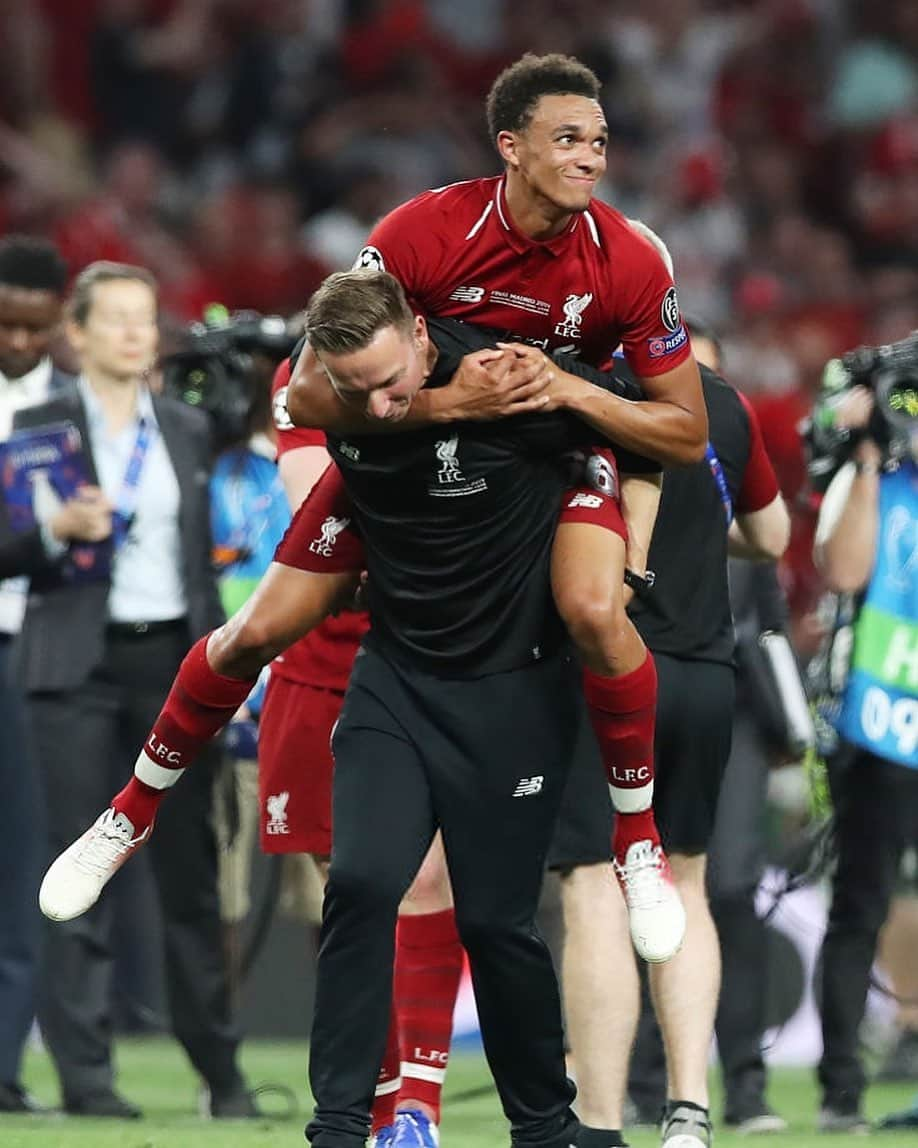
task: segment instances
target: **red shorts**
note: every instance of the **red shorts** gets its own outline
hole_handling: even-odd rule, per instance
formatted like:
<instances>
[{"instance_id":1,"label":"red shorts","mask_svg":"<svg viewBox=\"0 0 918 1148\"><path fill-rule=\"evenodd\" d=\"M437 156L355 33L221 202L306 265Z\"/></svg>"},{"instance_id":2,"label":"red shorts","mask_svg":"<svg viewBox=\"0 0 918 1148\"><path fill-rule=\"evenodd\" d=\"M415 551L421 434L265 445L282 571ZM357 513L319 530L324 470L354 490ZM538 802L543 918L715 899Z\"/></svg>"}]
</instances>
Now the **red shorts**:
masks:
<instances>
[{"instance_id":1,"label":"red shorts","mask_svg":"<svg viewBox=\"0 0 918 1148\"><path fill-rule=\"evenodd\" d=\"M329 574L364 570L366 563L362 539L353 526L350 500L341 475L336 466L330 464L297 512L275 552L274 561L312 573ZM585 454L581 484L573 486L565 493L560 522L586 522L613 531L627 542L628 532L620 508L618 472L611 449L594 447Z\"/></svg>"},{"instance_id":2,"label":"red shorts","mask_svg":"<svg viewBox=\"0 0 918 1148\"><path fill-rule=\"evenodd\" d=\"M323 473L295 514L275 552L274 561L310 573L331 574L363 570L366 564L362 539L354 528L350 499L338 468L332 463Z\"/></svg>"},{"instance_id":3,"label":"red shorts","mask_svg":"<svg viewBox=\"0 0 918 1148\"><path fill-rule=\"evenodd\" d=\"M609 448L592 447L583 458L580 484L572 487L565 492L559 523L585 523L598 526L616 533L627 543L628 531L621 512L619 479L614 454Z\"/></svg>"},{"instance_id":4,"label":"red shorts","mask_svg":"<svg viewBox=\"0 0 918 1148\"><path fill-rule=\"evenodd\" d=\"M331 734L343 703L343 694L273 676L268 683L259 725L259 819L261 848L266 853L303 853L330 855L332 836L332 790L333 760L330 745Z\"/></svg>"}]
</instances>

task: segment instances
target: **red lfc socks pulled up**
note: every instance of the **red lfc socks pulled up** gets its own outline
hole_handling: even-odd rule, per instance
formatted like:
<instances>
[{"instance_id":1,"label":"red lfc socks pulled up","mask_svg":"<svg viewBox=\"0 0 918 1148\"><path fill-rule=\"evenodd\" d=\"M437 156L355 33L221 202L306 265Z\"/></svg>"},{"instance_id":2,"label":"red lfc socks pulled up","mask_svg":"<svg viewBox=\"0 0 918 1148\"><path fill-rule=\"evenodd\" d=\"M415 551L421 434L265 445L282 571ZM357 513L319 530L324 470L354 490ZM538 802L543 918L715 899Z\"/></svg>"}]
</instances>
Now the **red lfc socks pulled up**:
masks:
<instances>
[{"instance_id":1,"label":"red lfc socks pulled up","mask_svg":"<svg viewBox=\"0 0 918 1148\"><path fill-rule=\"evenodd\" d=\"M652 808L654 768L653 743L657 682L655 665L650 653L638 669L615 678L602 677L585 670L584 692L606 770L616 817L612 846L615 868L628 908L630 933L637 953L648 962L668 961L679 949L685 936L685 912L660 843Z\"/></svg>"},{"instance_id":2,"label":"red lfc socks pulled up","mask_svg":"<svg viewBox=\"0 0 918 1148\"><path fill-rule=\"evenodd\" d=\"M152 823L161 800L212 737L219 732L243 703L256 682L226 677L211 669L206 655L207 636L195 643L184 659L165 703L135 763L133 776L126 786L112 801L112 807L131 821L136 835L144 832Z\"/></svg>"},{"instance_id":3,"label":"red lfc socks pulled up","mask_svg":"<svg viewBox=\"0 0 918 1148\"><path fill-rule=\"evenodd\" d=\"M645 661L633 671L616 677L601 676L589 670L584 670L584 691L591 720L606 771L613 805L616 811L614 846L615 857L622 861L631 843L648 839L655 845L660 843L652 808L654 772L654 754L653 745L657 691L657 675L652 655L648 652Z\"/></svg>"},{"instance_id":4,"label":"red lfc socks pulled up","mask_svg":"<svg viewBox=\"0 0 918 1148\"><path fill-rule=\"evenodd\" d=\"M434 1122L439 1124L441 1095L449 1055L453 1016L463 965L463 951L456 928L454 910L450 909L435 913L400 916L398 922L395 973L394 1004L399 1020L402 1084L399 1104L404 1107L407 1100L421 1102L431 1109Z\"/></svg>"},{"instance_id":5,"label":"red lfc socks pulled up","mask_svg":"<svg viewBox=\"0 0 918 1148\"><path fill-rule=\"evenodd\" d=\"M376 1135L382 1128L394 1125L398 1095L401 1083L400 1068L401 1059L397 1011L393 1003L385 1052L376 1087L372 1109L372 1135Z\"/></svg>"}]
</instances>

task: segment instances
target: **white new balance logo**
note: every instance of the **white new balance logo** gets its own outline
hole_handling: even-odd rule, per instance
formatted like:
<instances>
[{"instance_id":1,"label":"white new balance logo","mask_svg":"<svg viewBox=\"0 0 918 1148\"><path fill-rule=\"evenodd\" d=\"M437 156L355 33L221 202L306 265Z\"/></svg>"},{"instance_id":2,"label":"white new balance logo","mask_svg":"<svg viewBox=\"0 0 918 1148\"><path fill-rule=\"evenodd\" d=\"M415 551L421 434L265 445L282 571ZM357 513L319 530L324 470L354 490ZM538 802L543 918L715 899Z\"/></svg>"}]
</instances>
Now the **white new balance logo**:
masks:
<instances>
[{"instance_id":1,"label":"white new balance logo","mask_svg":"<svg viewBox=\"0 0 918 1148\"><path fill-rule=\"evenodd\" d=\"M455 289L448 298L461 302L476 303L481 302L485 294L485 288L474 286L460 286Z\"/></svg>"},{"instance_id":2,"label":"white new balance logo","mask_svg":"<svg viewBox=\"0 0 918 1148\"><path fill-rule=\"evenodd\" d=\"M512 795L514 797L523 797L536 795L542 791L544 780L544 775L538 775L534 776L521 778L516 787Z\"/></svg>"},{"instance_id":3,"label":"white new balance logo","mask_svg":"<svg viewBox=\"0 0 918 1148\"><path fill-rule=\"evenodd\" d=\"M603 505L603 500L601 496L582 492L577 492L569 501L567 505L568 509L578 508L597 509Z\"/></svg>"}]
</instances>

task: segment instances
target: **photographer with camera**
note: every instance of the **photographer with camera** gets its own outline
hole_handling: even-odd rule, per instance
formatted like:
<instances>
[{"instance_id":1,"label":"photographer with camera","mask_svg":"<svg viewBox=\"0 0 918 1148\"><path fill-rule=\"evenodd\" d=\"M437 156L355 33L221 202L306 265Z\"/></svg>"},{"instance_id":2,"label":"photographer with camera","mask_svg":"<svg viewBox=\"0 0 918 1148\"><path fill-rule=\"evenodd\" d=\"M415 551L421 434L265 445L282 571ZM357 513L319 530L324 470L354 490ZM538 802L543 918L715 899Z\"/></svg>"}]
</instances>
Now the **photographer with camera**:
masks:
<instances>
[{"instance_id":1,"label":"photographer with camera","mask_svg":"<svg viewBox=\"0 0 918 1148\"><path fill-rule=\"evenodd\" d=\"M830 759L830 781L836 812L838 861L823 952L822 1024L824 1049L818 1072L823 1095L818 1127L827 1132L864 1131L867 1127L861 1107L865 1078L857 1043L878 936L886 916L905 847L918 840L918 332L899 343L878 349L862 349L827 366L824 389L812 419L810 473L818 479L833 474L821 506L814 555L830 589L850 605L847 625L836 632L830 664L837 689L830 716L838 740Z\"/></svg>"},{"instance_id":2,"label":"photographer with camera","mask_svg":"<svg viewBox=\"0 0 918 1148\"><path fill-rule=\"evenodd\" d=\"M261 578L290 522L290 508L277 465L277 436L272 414L271 383L275 367L288 356L295 342L284 319L246 311L230 315L221 304L208 307L204 323L194 323L186 330L183 348L163 359L163 392L208 413L217 454L209 486L213 553L222 604L228 618L241 607ZM250 914L253 848L259 832L259 720L268 678L267 670L228 726L223 741L225 757L215 794L215 824L219 848L219 898L232 993L239 994L247 961L241 940L243 921Z\"/></svg>"}]
</instances>

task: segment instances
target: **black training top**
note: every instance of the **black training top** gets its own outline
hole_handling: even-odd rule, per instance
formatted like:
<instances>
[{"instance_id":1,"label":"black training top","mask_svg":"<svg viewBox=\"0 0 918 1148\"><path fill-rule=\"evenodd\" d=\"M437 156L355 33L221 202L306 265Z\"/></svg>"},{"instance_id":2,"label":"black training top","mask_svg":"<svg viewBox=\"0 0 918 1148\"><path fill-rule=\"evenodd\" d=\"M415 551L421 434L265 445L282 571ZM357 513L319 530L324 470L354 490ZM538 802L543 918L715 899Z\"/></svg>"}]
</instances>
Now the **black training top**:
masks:
<instances>
[{"instance_id":1,"label":"black training top","mask_svg":"<svg viewBox=\"0 0 918 1148\"><path fill-rule=\"evenodd\" d=\"M661 500L647 563L656 576L654 588L628 609L649 650L684 658L733 663L734 637L727 574L727 539L728 515L757 511L772 501L779 489L764 449L755 415L737 392L705 366L700 369L709 422L709 440L720 466L723 483L718 482L717 465L709 458L690 466L665 471ZM615 371L628 377L627 366Z\"/></svg>"},{"instance_id":2,"label":"black training top","mask_svg":"<svg viewBox=\"0 0 918 1148\"><path fill-rule=\"evenodd\" d=\"M409 430L403 433L354 436L327 435L328 450L342 472L366 546L371 629L366 641L386 655L442 676L475 677L515 669L556 652L567 639L552 599L549 575L550 552L564 489L570 482L563 456L567 450L598 438L595 433L575 418L561 412ZM466 353L493 345L494 333L456 321L430 318L427 325L439 355L427 386L447 384ZM609 376L608 389L618 389Z\"/></svg>"}]
</instances>

